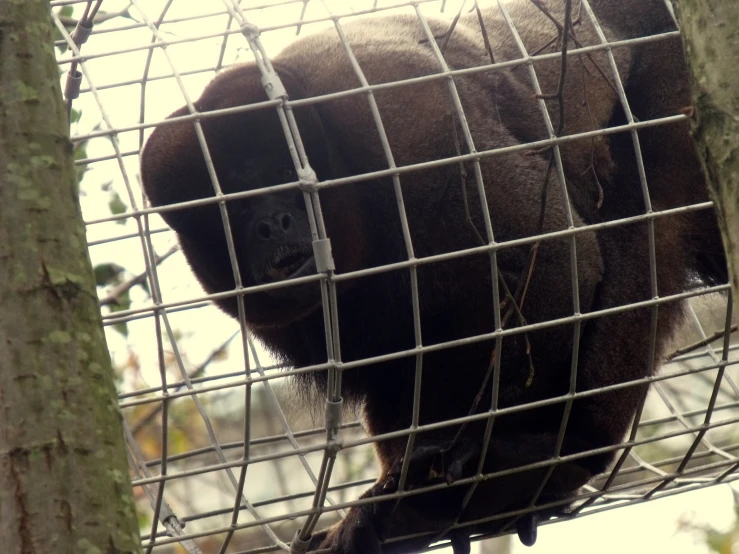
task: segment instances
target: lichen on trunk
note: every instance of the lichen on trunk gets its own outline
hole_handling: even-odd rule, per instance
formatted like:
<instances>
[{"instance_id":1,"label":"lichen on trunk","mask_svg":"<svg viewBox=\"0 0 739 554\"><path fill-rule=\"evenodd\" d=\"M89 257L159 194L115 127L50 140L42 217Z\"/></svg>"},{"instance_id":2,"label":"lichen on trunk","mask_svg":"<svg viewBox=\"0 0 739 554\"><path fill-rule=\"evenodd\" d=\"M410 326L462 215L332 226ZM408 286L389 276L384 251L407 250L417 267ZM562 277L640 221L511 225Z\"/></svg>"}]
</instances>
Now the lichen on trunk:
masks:
<instances>
[{"instance_id":1,"label":"lichen on trunk","mask_svg":"<svg viewBox=\"0 0 739 554\"><path fill-rule=\"evenodd\" d=\"M736 0L674 0L676 11L679 20L691 72L694 115L692 128L700 159L703 165L712 199L715 203L727 256L734 299L739 298L739 5Z\"/></svg>"},{"instance_id":2,"label":"lichen on trunk","mask_svg":"<svg viewBox=\"0 0 739 554\"><path fill-rule=\"evenodd\" d=\"M103 334L94 283L77 196L77 182L54 54L48 1L37 0L4 0L0 16L0 540L7 554L63 553L72 552L123 554L140 552L138 529L127 464L113 374Z\"/></svg>"}]
</instances>

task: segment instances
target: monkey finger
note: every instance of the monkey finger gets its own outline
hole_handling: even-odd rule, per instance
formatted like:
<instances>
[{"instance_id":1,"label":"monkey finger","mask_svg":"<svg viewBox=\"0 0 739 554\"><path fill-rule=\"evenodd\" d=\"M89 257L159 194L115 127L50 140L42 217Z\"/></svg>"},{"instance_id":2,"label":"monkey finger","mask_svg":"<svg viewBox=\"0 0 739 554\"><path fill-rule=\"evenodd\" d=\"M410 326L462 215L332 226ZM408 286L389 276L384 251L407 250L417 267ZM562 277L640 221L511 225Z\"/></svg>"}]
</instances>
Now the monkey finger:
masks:
<instances>
[{"instance_id":1,"label":"monkey finger","mask_svg":"<svg viewBox=\"0 0 739 554\"><path fill-rule=\"evenodd\" d=\"M471 549L471 545L469 535L465 531L459 530L451 533L449 537L453 551L453 554L470 554Z\"/></svg>"},{"instance_id":2,"label":"monkey finger","mask_svg":"<svg viewBox=\"0 0 739 554\"><path fill-rule=\"evenodd\" d=\"M517 523L517 532L520 542L526 546L533 546L537 539L537 529L540 518L538 514L530 513L522 516Z\"/></svg>"},{"instance_id":3,"label":"monkey finger","mask_svg":"<svg viewBox=\"0 0 739 554\"><path fill-rule=\"evenodd\" d=\"M466 439L459 439L445 456L447 463L445 474L445 478L448 484L452 484L462 477L464 466L471 460L478 457L480 452L480 447L477 442Z\"/></svg>"}]
</instances>

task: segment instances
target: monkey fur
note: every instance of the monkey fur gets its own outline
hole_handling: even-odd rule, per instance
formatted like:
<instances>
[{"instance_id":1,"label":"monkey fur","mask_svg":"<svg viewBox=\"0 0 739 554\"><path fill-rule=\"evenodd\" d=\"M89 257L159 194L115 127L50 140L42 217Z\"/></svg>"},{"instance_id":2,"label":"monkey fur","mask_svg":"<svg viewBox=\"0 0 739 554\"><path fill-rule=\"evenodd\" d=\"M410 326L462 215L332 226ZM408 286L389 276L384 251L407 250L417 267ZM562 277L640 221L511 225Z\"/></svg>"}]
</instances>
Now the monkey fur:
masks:
<instances>
[{"instance_id":1,"label":"monkey fur","mask_svg":"<svg viewBox=\"0 0 739 554\"><path fill-rule=\"evenodd\" d=\"M497 415L486 451L481 453L486 420L460 425L437 427L416 437L405 490L474 476L484 453L483 475L565 456L573 457L556 465L539 492L549 465L481 480L463 510L462 502L469 485L451 486L393 501L378 502L396 489L408 436L376 442L380 479L362 498L377 497L377 502L351 508L343 521L314 535L309 548L344 553L416 552L445 534L458 554L469 552L470 534L499 532L514 524L525 544L535 541L537 520L564 513L580 487L608 468L615 450L576 455L617 445L628 431L647 389L641 384ZM498 410L647 377L663 355L665 344L682 316L679 302L661 303L655 322L649 306L581 320L575 378L571 384L575 327L573 321L504 336L498 353L492 338L423 354L419 425L467 416L479 391L485 391L474 412L489 411L495 390ZM500 311L510 310L512 293L522 308L504 321L506 330L574 315L570 235L540 240L532 263L531 243L506 246L509 241L569 228L566 203L550 148L528 148L478 159L497 250ZM704 283L726 282L726 267L714 212L706 210L654 218L656 290L650 277L649 220L575 233L577 290L582 314L673 295ZM228 201L227 209L244 287L315 274L311 234L302 191L293 189ZM337 275L409 260L391 177L322 188L319 194ZM473 160L402 173L400 180L416 259L477 247L486 235L483 208L476 186ZM647 213L631 132L562 142L559 149L575 228ZM342 363L415 348L410 273L405 268L337 282ZM490 253L482 252L417 266L422 344L427 346L495 331ZM258 189L298 180L274 105L200 120L223 193ZM549 139L528 64L470 73L453 77L476 152ZM389 168L365 92L293 108L310 164L321 182ZM446 78L373 91L397 167L456 156L455 132L463 153L469 153ZM281 360L297 368L327 362L320 285L315 282L243 295L247 327ZM636 122L677 114L690 104L689 82L679 37L611 49ZM442 68L417 17L410 15L344 24L349 44L370 86L440 73ZM154 207L214 196L213 189L192 122L180 122L155 128L142 153L142 182ZM705 185L685 122L642 128L637 132L653 211L707 201ZM416 358L409 356L342 371L342 396L361 407L366 432L373 436L409 428L411 424ZM569 56L563 92L563 136L626 124L627 120L606 52ZM271 60L292 101L358 88L361 84L335 31L327 31L297 41ZM161 213L176 233L193 271L209 294L235 289L219 208L211 204ZM662 0L589 0L609 42L674 31L674 23ZM245 63L218 74L194 104L200 113L267 101L257 66ZM529 0L505 4L528 53L559 54L556 26ZM442 52L450 70L491 64L475 12L461 17ZM521 59L517 43L498 7L482 11L495 62ZM555 97L562 65L560 55L532 63L555 130L560 126L560 103ZM572 49L601 43L588 16L574 0ZM304 389L325 390L325 373L313 372L295 377ZM536 506L555 506L521 517L495 515L530 507L536 495ZM441 48L449 24L429 19L429 25ZM564 0L550 0L545 5L560 24L564 19ZM227 313L237 318L237 302L233 296L215 301ZM492 355L500 355L500 374L485 382ZM566 409L570 413L563 442L557 452L558 433ZM657 325L654 359L649 360L652 324ZM183 107L169 117L187 115Z\"/></svg>"}]
</instances>

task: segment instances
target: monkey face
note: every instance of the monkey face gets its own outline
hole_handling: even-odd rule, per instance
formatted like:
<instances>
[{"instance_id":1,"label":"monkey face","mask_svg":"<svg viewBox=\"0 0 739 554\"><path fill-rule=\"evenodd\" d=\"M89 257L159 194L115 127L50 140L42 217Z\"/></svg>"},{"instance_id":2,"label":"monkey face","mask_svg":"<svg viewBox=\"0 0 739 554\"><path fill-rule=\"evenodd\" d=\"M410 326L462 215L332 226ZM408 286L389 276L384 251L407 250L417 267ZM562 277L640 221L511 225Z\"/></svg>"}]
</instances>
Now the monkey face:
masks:
<instances>
[{"instance_id":1,"label":"monkey face","mask_svg":"<svg viewBox=\"0 0 739 554\"><path fill-rule=\"evenodd\" d=\"M264 194L231 203L228 209L230 223L243 286L276 285L291 280L316 274L316 265L312 245L312 237L302 191L292 190ZM319 286L314 282L274 287L249 295L245 299L248 321L255 325L283 324L303 317L318 307L321 300ZM233 175L224 184L228 190L247 190L256 183L261 188L269 188L278 182L290 182L296 178L292 169L272 170L253 169Z\"/></svg>"},{"instance_id":2,"label":"monkey face","mask_svg":"<svg viewBox=\"0 0 739 554\"><path fill-rule=\"evenodd\" d=\"M304 317L319 307L321 301L320 288L317 281L289 284L291 280L317 274L310 228L302 191L295 189L269 192L269 187L296 179L291 169L265 169L270 163L258 167L250 158L250 167L231 171L220 180L223 191L227 193L258 190L265 193L241 199L231 200L226 203L230 231L242 286L246 288L268 286L244 295L247 321L253 328L283 326ZM219 206L213 205L165 214L165 219L177 231L184 254L204 288L211 293L232 291L235 286L234 273ZM225 311L235 317L238 313L236 296L215 301ZM224 167L216 163L217 170Z\"/></svg>"},{"instance_id":3,"label":"monkey face","mask_svg":"<svg viewBox=\"0 0 739 554\"><path fill-rule=\"evenodd\" d=\"M316 269L312 246L312 240L303 193L294 189L265 194L229 202L228 209L230 224L242 274L242 282L248 286L271 284L314 274ZM224 190L237 192L255 188L264 189L276 184L295 181L295 172L290 168L277 169L256 165L253 160L249 168L230 172L223 184ZM267 294L282 297L291 297L291 288L267 289Z\"/></svg>"},{"instance_id":4,"label":"monkey face","mask_svg":"<svg viewBox=\"0 0 739 554\"><path fill-rule=\"evenodd\" d=\"M297 181L293 161L277 111L274 106L265 106L243 112L201 119L200 125L219 185L224 194L255 192L247 197L227 199L226 207L239 273L243 287L261 287L244 295L246 321L254 329L283 327L304 319L320 307L321 299L319 280L291 281L316 274L311 231L303 193L296 188L273 187ZM214 186L203 156L203 147L192 121L184 121L158 127L149 139L141 157L142 183L153 205L158 206L214 197ZM388 207L377 208L378 200L387 196L394 205L391 184L330 187L320 192L319 197L337 272L347 272L383 263L371 257L368 228L374 213L390 211ZM228 292L235 288L234 272L219 205L212 203L191 208L162 212L163 219L177 232L182 249L196 276L208 293ZM305 106L293 110L311 166L320 180L334 179L357 173L346 150L347 145L326 132L323 107ZM201 113L267 101L258 69L251 63L220 74L194 104ZM290 72L286 70L283 77L292 99L303 96L299 82L290 79ZM230 315L238 317L236 296L215 300ZM354 280L345 280L336 285L340 294L354 287ZM390 226L384 225L374 232L400 237ZM169 117L185 116L189 111L183 106ZM377 251L387 252L387 240L377 239L384 246Z\"/></svg>"}]
</instances>

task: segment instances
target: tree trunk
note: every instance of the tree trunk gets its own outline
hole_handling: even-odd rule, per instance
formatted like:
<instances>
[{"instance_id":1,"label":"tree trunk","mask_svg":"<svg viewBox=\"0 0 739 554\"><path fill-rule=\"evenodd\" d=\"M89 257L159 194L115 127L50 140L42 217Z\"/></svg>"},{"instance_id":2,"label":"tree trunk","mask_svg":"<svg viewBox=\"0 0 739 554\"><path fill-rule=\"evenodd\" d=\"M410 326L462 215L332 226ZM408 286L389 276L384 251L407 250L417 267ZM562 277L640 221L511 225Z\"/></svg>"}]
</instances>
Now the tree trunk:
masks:
<instances>
[{"instance_id":1,"label":"tree trunk","mask_svg":"<svg viewBox=\"0 0 739 554\"><path fill-rule=\"evenodd\" d=\"M703 165L712 198L715 204L726 250L734 300L739 298L739 0L673 0L680 23L692 76L693 102L696 116L693 123L693 132L699 155Z\"/></svg>"},{"instance_id":2,"label":"tree trunk","mask_svg":"<svg viewBox=\"0 0 739 554\"><path fill-rule=\"evenodd\" d=\"M138 529L126 459L112 371L101 326L94 283L77 196L77 185L53 48L48 0L5 0L0 6L0 545L3 554L95 553L126 554L140 551Z\"/></svg>"}]
</instances>

